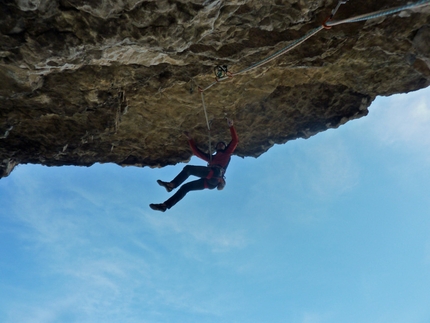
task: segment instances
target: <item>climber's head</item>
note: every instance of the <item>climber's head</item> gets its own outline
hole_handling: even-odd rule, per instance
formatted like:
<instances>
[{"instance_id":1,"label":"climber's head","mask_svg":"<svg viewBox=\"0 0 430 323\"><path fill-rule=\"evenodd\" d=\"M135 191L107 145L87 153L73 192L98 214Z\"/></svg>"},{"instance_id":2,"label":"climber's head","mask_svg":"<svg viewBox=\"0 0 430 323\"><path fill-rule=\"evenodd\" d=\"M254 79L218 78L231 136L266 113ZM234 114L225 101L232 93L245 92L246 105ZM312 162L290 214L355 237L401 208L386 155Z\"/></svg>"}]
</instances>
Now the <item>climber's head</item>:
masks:
<instances>
[{"instance_id":1,"label":"climber's head","mask_svg":"<svg viewBox=\"0 0 430 323\"><path fill-rule=\"evenodd\" d=\"M218 142L216 145L216 149L217 153L219 151L224 151L226 148L226 144L223 142Z\"/></svg>"}]
</instances>

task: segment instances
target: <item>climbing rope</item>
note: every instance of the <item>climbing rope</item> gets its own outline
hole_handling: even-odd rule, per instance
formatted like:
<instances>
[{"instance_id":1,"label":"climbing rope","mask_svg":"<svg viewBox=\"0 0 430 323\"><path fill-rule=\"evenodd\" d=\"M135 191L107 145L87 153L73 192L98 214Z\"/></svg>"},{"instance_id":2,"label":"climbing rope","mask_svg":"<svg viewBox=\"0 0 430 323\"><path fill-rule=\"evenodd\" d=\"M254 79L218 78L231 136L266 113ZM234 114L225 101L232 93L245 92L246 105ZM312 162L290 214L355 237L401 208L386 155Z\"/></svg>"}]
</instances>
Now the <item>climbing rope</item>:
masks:
<instances>
[{"instance_id":1,"label":"climbing rope","mask_svg":"<svg viewBox=\"0 0 430 323\"><path fill-rule=\"evenodd\" d=\"M201 92L201 96L203 108L206 120L206 122L208 130L208 142L209 140L208 147L209 151L210 161L212 160L211 143L211 133L210 124L208 118L204 96L204 94L202 90Z\"/></svg>"},{"instance_id":2,"label":"climbing rope","mask_svg":"<svg viewBox=\"0 0 430 323\"><path fill-rule=\"evenodd\" d=\"M206 120L207 127L210 132L210 127L208 118L207 114L205 101L204 98L204 94L205 93L201 92L202 103L203 107Z\"/></svg>"},{"instance_id":3,"label":"climbing rope","mask_svg":"<svg viewBox=\"0 0 430 323\"><path fill-rule=\"evenodd\" d=\"M342 24L358 22L373 19L379 18L385 16L394 14L407 9L416 8L426 6L430 4L430 0L422 0L417 2L408 4L390 9L382 10L354 17L338 21L328 21L326 26L334 26Z\"/></svg>"},{"instance_id":4,"label":"climbing rope","mask_svg":"<svg viewBox=\"0 0 430 323\"><path fill-rule=\"evenodd\" d=\"M326 23L333 18L336 13L342 4L346 4L349 0L340 0L337 5L332 11L330 15L322 24L323 28L327 29L331 29L331 27L327 26Z\"/></svg>"},{"instance_id":5,"label":"climbing rope","mask_svg":"<svg viewBox=\"0 0 430 323\"><path fill-rule=\"evenodd\" d=\"M332 19L342 4L346 4L349 0L340 0L336 7L332 11L329 17L324 21L322 25L312 30L302 37L294 41L282 49L262 60L236 73L229 72L224 75L215 78L215 81L204 88L198 87L199 92L204 92L219 82L224 81L232 77L246 73L269 62L295 48L316 34L323 29L330 29L331 27L343 24L356 22L373 19L393 14L408 9L426 6L430 4L430 0L423 0L390 9L377 11L338 21L332 21Z\"/></svg>"},{"instance_id":6,"label":"climbing rope","mask_svg":"<svg viewBox=\"0 0 430 323\"><path fill-rule=\"evenodd\" d=\"M423 0L397 7L389 9L377 11L371 13L365 14L342 20L334 21L332 19L342 4L346 4L349 0L340 0L337 5L332 11L329 17L324 21L322 25L312 30L300 38L294 41L282 49L254 64L238 72L234 73L227 70L227 66L223 65L214 67L215 81L204 88L198 87L199 92L201 92L202 103L207 125L209 137L209 150L210 158L212 158L211 147L211 143L210 124L208 119L204 97L204 92L216 84L220 82L241 74L248 72L269 62L284 54L298 46L313 36L323 29L330 29L334 26L349 23L364 21L394 14L407 9L422 7L430 4L430 0Z\"/></svg>"}]
</instances>

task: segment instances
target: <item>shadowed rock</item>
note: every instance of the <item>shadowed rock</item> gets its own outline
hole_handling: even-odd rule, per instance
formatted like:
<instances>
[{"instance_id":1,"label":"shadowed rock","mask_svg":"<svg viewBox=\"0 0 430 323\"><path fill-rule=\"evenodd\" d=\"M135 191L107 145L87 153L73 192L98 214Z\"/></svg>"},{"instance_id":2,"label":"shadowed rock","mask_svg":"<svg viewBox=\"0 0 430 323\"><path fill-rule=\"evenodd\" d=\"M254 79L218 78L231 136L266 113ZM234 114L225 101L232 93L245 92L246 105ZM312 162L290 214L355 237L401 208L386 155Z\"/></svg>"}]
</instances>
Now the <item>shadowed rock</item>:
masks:
<instances>
[{"instance_id":1,"label":"shadowed rock","mask_svg":"<svg viewBox=\"0 0 430 323\"><path fill-rule=\"evenodd\" d=\"M7 176L16 164L33 163L51 166L72 165L90 166L96 162L158 167L189 160L191 152L182 133L186 129L204 146L208 143L206 123L198 86L205 87L214 81L213 66L225 64L233 71L238 71L268 56L321 24L339 2L335 1L268 0L196 1L165 0L87 1L78 0L54 1L11 0L0 3L0 177ZM241 141L235 153L240 156L259 156L275 144L280 144L296 138L307 138L329 128L335 128L351 120L367 115L368 107L376 96L407 92L430 85L430 10L428 6L369 21L337 26L320 32L303 44L264 66L216 85L205 92L208 115L212 123L212 137L229 140L224 117L233 118ZM351 1L341 6L335 18L340 19L405 4L406 1L386 0L370 1Z\"/></svg>"}]
</instances>

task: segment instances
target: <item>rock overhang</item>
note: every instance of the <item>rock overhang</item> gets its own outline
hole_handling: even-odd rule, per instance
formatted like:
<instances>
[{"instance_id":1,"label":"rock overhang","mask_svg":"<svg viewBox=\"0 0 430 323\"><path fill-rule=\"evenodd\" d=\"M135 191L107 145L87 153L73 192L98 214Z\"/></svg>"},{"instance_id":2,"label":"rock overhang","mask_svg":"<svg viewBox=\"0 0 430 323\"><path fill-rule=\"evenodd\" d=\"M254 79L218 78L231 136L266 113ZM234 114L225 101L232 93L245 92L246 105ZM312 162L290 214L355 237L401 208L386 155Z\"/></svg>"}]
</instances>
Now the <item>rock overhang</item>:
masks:
<instances>
[{"instance_id":1,"label":"rock overhang","mask_svg":"<svg viewBox=\"0 0 430 323\"><path fill-rule=\"evenodd\" d=\"M213 1L95 1L17 1L2 2L0 65L0 161L2 165L2 176L8 175L15 164L36 163L50 166L73 165L89 166L97 162L141 166L160 167L188 160L191 152L182 134L183 130L189 130L205 149L208 145L208 130L198 87L213 83L213 67L226 64L233 71L241 70L277 51L321 24L338 2L334 1ZM320 32L290 52L259 68L215 85L204 93L208 116L211 122L211 137L228 141L225 117L234 119L240 139L236 155L257 157L274 145L298 138L307 138L329 128L336 128L348 121L367 115L368 107L376 96L408 92L428 86L430 82L430 8L423 7L368 21L334 27ZM343 18L400 5L406 1L351 1L340 7L337 16Z\"/></svg>"}]
</instances>

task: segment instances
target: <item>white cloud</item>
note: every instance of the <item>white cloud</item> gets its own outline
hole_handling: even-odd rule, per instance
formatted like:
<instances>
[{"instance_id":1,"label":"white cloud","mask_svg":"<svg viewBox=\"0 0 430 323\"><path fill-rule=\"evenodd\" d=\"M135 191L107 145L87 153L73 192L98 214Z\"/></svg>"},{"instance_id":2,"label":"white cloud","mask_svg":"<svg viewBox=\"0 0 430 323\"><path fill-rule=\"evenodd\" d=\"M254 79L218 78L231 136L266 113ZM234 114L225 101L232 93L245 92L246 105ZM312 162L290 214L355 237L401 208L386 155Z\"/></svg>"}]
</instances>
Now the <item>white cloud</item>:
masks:
<instances>
[{"instance_id":1,"label":"white cloud","mask_svg":"<svg viewBox=\"0 0 430 323\"><path fill-rule=\"evenodd\" d=\"M373 117L370 125L376 138L382 143L386 145L408 150L423 151L430 157L430 95L430 88L411 93L395 95L388 97L379 97L371 107L369 117Z\"/></svg>"},{"instance_id":2,"label":"white cloud","mask_svg":"<svg viewBox=\"0 0 430 323\"><path fill-rule=\"evenodd\" d=\"M320 138L312 138L308 140L316 139L310 143L312 149L306 149L304 154L295 159L295 170L298 175L299 179L306 188L310 190L310 194L321 199L336 198L344 193L349 191L358 183L359 175L359 168L354 161L348 147L346 146L345 142L333 138L329 132L323 137L322 133ZM307 144L302 142L303 145Z\"/></svg>"},{"instance_id":3,"label":"white cloud","mask_svg":"<svg viewBox=\"0 0 430 323\"><path fill-rule=\"evenodd\" d=\"M15 290L14 295L20 295L19 299L13 297L7 300L9 304L7 314L12 322L60 322L63 315L82 316L88 321L93 322L99 321L96 317L108 315L115 318L119 310L125 315L133 305L133 295L137 289L150 284L151 275L154 271L154 267L148 264L148 260L155 257L148 250L134 244L140 227L133 225L134 218L128 219L127 223L121 223L121 216L111 216L114 211L102 205L108 205L109 196L93 196L85 198L86 193L85 189L79 192L63 183L54 194L43 181L26 171L14 174L14 194L10 201L7 216L17 227L16 236L22 244L23 254L30 258L36 269L19 268L17 276L25 280L30 276L35 286L29 285L26 290ZM42 290L41 297L31 294L36 290ZM136 298L143 301L148 295L144 293ZM11 281L8 289L13 286Z\"/></svg>"},{"instance_id":4,"label":"white cloud","mask_svg":"<svg viewBox=\"0 0 430 323\"><path fill-rule=\"evenodd\" d=\"M430 265L430 241L428 241L425 246L424 255L424 260L426 264Z\"/></svg>"},{"instance_id":5,"label":"white cloud","mask_svg":"<svg viewBox=\"0 0 430 323\"><path fill-rule=\"evenodd\" d=\"M220 314L215 304L211 302L209 303L198 299L199 291L194 290L190 288L186 291L182 290L174 290L174 288L169 289L158 289L154 297L158 301L160 301L167 305L171 308L178 309L190 313L204 314L212 316L217 316Z\"/></svg>"},{"instance_id":6,"label":"white cloud","mask_svg":"<svg viewBox=\"0 0 430 323\"><path fill-rule=\"evenodd\" d=\"M227 252L233 249L239 249L244 248L247 244L247 240L243 232L225 227L219 227L214 224L207 221L207 217L204 210L192 212L192 218L184 214L179 217L177 216L164 216L160 217L158 213L152 213L142 212L146 222L156 231L162 234L166 234L166 232L172 232L183 235L187 238L191 239L193 243L197 242L197 243L209 246L212 252ZM198 217L194 216L199 213ZM197 204L194 208L198 208Z\"/></svg>"},{"instance_id":7,"label":"white cloud","mask_svg":"<svg viewBox=\"0 0 430 323\"><path fill-rule=\"evenodd\" d=\"M24 323L44 323L57 322L59 313L66 307L73 304L66 300L51 300L50 304L45 304L42 302L35 304L14 304L9 307L9 312L8 314L9 320L4 323L13 323L17 322Z\"/></svg>"},{"instance_id":8,"label":"white cloud","mask_svg":"<svg viewBox=\"0 0 430 323\"><path fill-rule=\"evenodd\" d=\"M26 247L25 254L31 254L40 271L35 273L35 281L45 285L46 278L53 279L44 288L42 300L34 295L23 301L11 297L7 313L13 322L62 322L64 316L71 315L79 322L118 321L125 315L124 322L135 322L142 313L141 304L151 309L152 314L146 313L142 316L149 322L157 316L156 312L167 308L175 308L192 314L217 316L217 305L210 305L212 301L218 302L215 296L206 295L205 287L201 290L189 290L188 281L185 274L172 268L173 263L165 258L167 249L182 261L201 262L198 257L207 262L207 248L213 253L224 252L244 247L246 243L243 233L230 228L220 228L216 223L207 223L209 214L174 216L163 215L139 208L139 204L122 206L115 197L103 192L98 193L85 186L79 189L65 178L53 194L52 185L44 185L44 179L26 170L15 174L14 195L10 202L10 212L7 217L20 226L17 236ZM23 270L23 276L29 275L30 271ZM15 295L23 295L18 290ZM57 301L59 296L64 302ZM53 182L60 179L52 178ZM111 193L118 194L118 190Z\"/></svg>"},{"instance_id":9,"label":"white cloud","mask_svg":"<svg viewBox=\"0 0 430 323\"><path fill-rule=\"evenodd\" d=\"M329 313L320 313L310 312L306 312L303 314L302 323L317 323L332 322L333 315Z\"/></svg>"}]
</instances>

